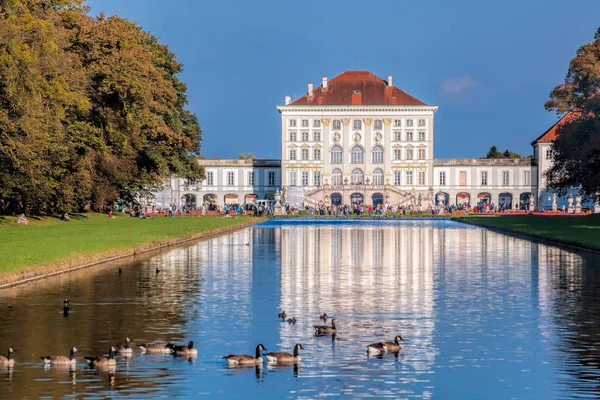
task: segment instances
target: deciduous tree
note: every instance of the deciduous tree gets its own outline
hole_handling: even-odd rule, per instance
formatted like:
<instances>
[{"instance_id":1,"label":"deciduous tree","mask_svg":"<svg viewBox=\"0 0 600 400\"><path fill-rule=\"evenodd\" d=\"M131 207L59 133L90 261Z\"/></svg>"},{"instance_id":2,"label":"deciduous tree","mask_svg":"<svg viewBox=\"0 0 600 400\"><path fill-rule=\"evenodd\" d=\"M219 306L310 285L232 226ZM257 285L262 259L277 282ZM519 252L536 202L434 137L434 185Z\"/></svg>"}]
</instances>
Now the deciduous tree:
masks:
<instances>
[{"instance_id":1,"label":"deciduous tree","mask_svg":"<svg viewBox=\"0 0 600 400\"><path fill-rule=\"evenodd\" d=\"M547 171L545 175L548 187L553 188L563 194L570 188L581 187L581 191L588 197L600 200L600 29L598 29L592 42L585 44L578 49L576 55L571 61L564 83L557 86L550 94L550 98L545 105L546 109L554 111L560 115L572 111L575 118L571 118L558 128L556 140L552 143L553 165Z\"/></svg>"}]
</instances>

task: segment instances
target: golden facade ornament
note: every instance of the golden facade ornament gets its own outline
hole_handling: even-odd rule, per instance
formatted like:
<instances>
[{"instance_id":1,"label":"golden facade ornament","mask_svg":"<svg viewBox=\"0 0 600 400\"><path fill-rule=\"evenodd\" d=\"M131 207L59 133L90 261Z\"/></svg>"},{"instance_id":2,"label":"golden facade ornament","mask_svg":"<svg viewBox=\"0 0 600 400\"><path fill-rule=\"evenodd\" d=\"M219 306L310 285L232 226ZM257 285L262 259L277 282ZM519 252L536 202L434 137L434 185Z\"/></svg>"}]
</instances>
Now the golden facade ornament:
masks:
<instances>
[{"instance_id":1,"label":"golden facade ornament","mask_svg":"<svg viewBox=\"0 0 600 400\"><path fill-rule=\"evenodd\" d=\"M390 118L385 118L383 121L385 126L390 126L392 123L392 119Z\"/></svg>"},{"instance_id":2,"label":"golden facade ornament","mask_svg":"<svg viewBox=\"0 0 600 400\"><path fill-rule=\"evenodd\" d=\"M367 118L363 119L364 124L367 126L371 126L373 120L371 119L373 118Z\"/></svg>"},{"instance_id":3,"label":"golden facade ornament","mask_svg":"<svg viewBox=\"0 0 600 400\"><path fill-rule=\"evenodd\" d=\"M324 126L329 126L331 120L328 118L324 118L320 120Z\"/></svg>"},{"instance_id":4,"label":"golden facade ornament","mask_svg":"<svg viewBox=\"0 0 600 400\"><path fill-rule=\"evenodd\" d=\"M349 126L351 119L347 118L343 118L342 120L342 124L345 126Z\"/></svg>"}]
</instances>

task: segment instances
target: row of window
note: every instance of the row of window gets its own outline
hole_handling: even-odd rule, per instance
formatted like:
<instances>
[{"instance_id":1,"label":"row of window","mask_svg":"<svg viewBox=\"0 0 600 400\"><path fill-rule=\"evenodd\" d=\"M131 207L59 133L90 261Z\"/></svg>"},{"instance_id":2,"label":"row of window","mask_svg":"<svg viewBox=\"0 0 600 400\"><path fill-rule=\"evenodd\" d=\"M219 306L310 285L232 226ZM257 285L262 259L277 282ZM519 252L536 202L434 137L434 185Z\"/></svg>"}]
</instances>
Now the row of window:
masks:
<instances>
[{"instance_id":1,"label":"row of window","mask_svg":"<svg viewBox=\"0 0 600 400\"><path fill-rule=\"evenodd\" d=\"M289 131L289 141L294 142L298 141L297 139L298 137L297 132L293 131ZM309 132L301 132L301 141L305 142L309 141ZM321 140L321 132L313 132L313 141L320 142Z\"/></svg>"},{"instance_id":2,"label":"row of window","mask_svg":"<svg viewBox=\"0 0 600 400\"><path fill-rule=\"evenodd\" d=\"M403 184L408 185L426 185L426 171L422 170L416 171L416 174L411 170L402 171L397 169L394 173L394 185L399 186ZM312 184L309 181L309 171L302 171L300 175L300 181L298 181L298 172L293 170L289 172L289 184L292 186L308 186ZM360 168L356 168L351 171L349 183L354 184L362 184L366 183L365 177L363 172ZM345 184L343 175L341 169L334 169L331 174L331 185L338 185ZM373 172L371 183L375 185L384 185L384 174L381 169L377 169ZM312 186L321 186L321 175L320 171L314 171Z\"/></svg>"},{"instance_id":3,"label":"row of window","mask_svg":"<svg viewBox=\"0 0 600 400\"><path fill-rule=\"evenodd\" d=\"M393 119L393 127L414 127L414 119L408 119L404 120L404 126L401 119ZM352 120L352 125L353 129L358 130L362 129L363 121L359 119ZM331 122L333 130L341 130L342 122L341 120L334 120ZM383 120L374 120L373 123L373 129L378 130L383 129ZM309 119L300 119L300 127L309 127ZM417 127L426 127L426 119L417 119ZM294 119L289 119L289 123L288 123L290 127L298 127L298 120ZM321 127L321 121L317 119L312 120L314 128Z\"/></svg>"},{"instance_id":4,"label":"row of window","mask_svg":"<svg viewBox=\"0 0 600 400\"><path fill-rule=\"evenodd\" d=\"M289 142L298 142L298 132L294 131L289 131ZM404 133L404 141L414 141L414 131L408 131ZM393 141L402 141L402 131L393 131ZM300 132L300 140L303 142L309 142L309 132ZM426 141L426 133L423 131L419 131L417 134L417 141ZM313 132L313 141L317 142L321 142L321 132Z\"/></svg>"},{"instance_id":5,"label":"row of window","mask_svg":"<svg viewBox=\"0 0 600 400\"><path fill-rule=\"evenodd\" d=\"M300 152L300 160L309 160L309 149L301 149ZM321 160L321 149L313 149L313 156L312 160ZM295 149L290 149L289 152L289 159L292 160L297 160L297 150Z\"/></svg>"},{"instance_id":6,"label":"row of window","mask_svg":"<svg viewBox=\"0 0 600 400\"><path fill-rule=\"evenodd\" d=\"M227 174L227 186L235 186L235 172L229 171ZM207 186L214 186L214 172L209 170L206 174ZM268 175L268 186L275 186L275 171L269 171L267 177ZM247 185L250 186L254 185L254 172L250 170L247 174Z\"/></svg>"},{"instance_id":7,"label":"row of window","mask_svg":"<svg viewBox=\"0 0 600 400\"><path fill-rule=\"evenodd\" d=\"M459 186L467 186L467 171L459 171ZM480 186L488 186L488 171L480 171ZM510 186L510 171L502 171L502 186ZM439 171L439 182L440 186L444 186L447 184L446 175L446 171ZM523 171L523 185L530 185L530 171Z\"/></svg>"},{"instance_id":8,"label":"row of window","mask_svg":"<svg viewBox=\"0 0 600 400\"><path fill-rule=\"evenodd\" d=\"M407 148L405 149L393 149L393 160L414 160L415 153L413 148ZM364 149L360 146L354 146L350 152L350 164L364 164ZM334 146L331 151L330 156L330 164L343 164L343 149L339 146ZM380 146L375 146L371 153L371 164L380 164L384 163L384 149ZM424 160L426 157L426 148L418 148L416 151L416 160ZM309 149L300 149L300 160L309 160ZM313 156L312 160L321 160L321 149L313 149ZM297 160L297 149L289 149L289 160ZM402 152L404 151L405 157L402 159Z\"/></svg>"}]
</instances>

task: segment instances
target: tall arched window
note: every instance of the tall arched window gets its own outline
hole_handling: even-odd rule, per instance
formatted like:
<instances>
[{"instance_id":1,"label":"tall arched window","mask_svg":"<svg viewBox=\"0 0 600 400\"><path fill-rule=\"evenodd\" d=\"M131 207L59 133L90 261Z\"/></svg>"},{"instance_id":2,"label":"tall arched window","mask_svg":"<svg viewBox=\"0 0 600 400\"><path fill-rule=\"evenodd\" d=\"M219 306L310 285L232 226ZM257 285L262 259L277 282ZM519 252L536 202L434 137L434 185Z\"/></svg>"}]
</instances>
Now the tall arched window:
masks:
<instances>
[{"instance_id":1,"label":"tall arched window","mask_svg":"<svg viewBox=\"0 0 600 400\"><path fill-rule=\"evenodd\" d=\"M383 159L383 148L380 146L376 146L373 148L372 155L372 163L375 164L380 164L384 162Z\"/></svg>"},{"instance_id":2,"label":"tall arched window","mask_svg":"<svg viewBox=\"0 0 600 400\"><path fill-rule=\"evenodd\" d=\"M383 127L382 120L375 120L374 123L374 130L381 130Z\"/></svg>"},{"instance_id":3,"label":"tall arched window","mask_svg":"<svg viewBox=\"0 0 600 400\"><path fill-rule=\"evenodd\" d=\"M363 172L360 168L356 168L352 170L351 175L351 182L354 184L362 184L364 180L364 176Z\"/></svg>"},{"instance_id":4,"label":"tall arched window","mask_svg":"<svg viewBox=\"0 0 600 400\"><path fill-rule=\"evenodd\" d=\"M364 163L364 151L362 147L360 146L354 146L351 150L351 163L354 164L360 164Z\"/></svg>"},{"instance_id":5,"label":"tall arched window","mask_svg":"<svg viewBox=\"0 0 600 400\"><path fill-rule=\"evenodd\" d=\"M334 169L331 174L331 184L334 185L341 185L342 183L342 171L339 169Z\"/></svg>"},{"instance_id":6,"label":"tall arched window","mask_svg":"<svg viewBox=\"0 0 600 400\"><path fill-rule=\"evenodd\" d=\"M341 164L343 156L342 152L342 148L339 146L334 146L331 151L331 163L334 164Z\"/></svg>"},{"instance_id":7,"label":"tall arched window","mask_svg":"<svg viewBox=\"0 0 600 400\"><path fill-rule=\"evenodd\" d=\"M373 184L376 185L383 185L384 183L384 175L382 170L378 168L374 170L373 175Z\"/></svg>"}]
</instances>

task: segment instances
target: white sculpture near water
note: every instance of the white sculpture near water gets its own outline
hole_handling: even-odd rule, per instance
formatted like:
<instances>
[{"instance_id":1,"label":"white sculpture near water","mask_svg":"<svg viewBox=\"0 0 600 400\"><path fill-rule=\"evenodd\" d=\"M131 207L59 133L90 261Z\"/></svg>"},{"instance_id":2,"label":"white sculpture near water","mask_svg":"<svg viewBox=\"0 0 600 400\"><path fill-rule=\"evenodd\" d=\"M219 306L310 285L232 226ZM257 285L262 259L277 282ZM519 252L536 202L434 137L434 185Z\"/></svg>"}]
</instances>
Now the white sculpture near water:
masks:
<instances>
[{"instance_id":1,"label":"white sculpture near water","mask_svg":"<svg viewBox=\"0 0 600 400\"><path fill-rule=\"evenodd\" d=\"M557 197L556 193L553 193L552 196L552 211L555 212L557 211L557 203L556 201Z\"/></svg>"},{"instance_id":2,"label":"white sculpture near water","mask_svg":"<svg viewBox=\"0 0 600 400\"><path fill-rule=\"evenodd\" d=\"M570 214L574 213L573 200L573 198L572 194L569 194L567 197L568 206L567 207L567 213Z\"/></svg>"},{"instance_id":3,"label":"white sculpture near water","mask_svg":"<svg viewBox=\"0 0 600 400\"><path fill-rule=\"evenodd\" d=\"M581 213L582 206L581 205L581 196L580 194L576 194L575 199L576 205L575 203L575 208L574 212L577 213Z\"/></svg>"}]
</instances>

